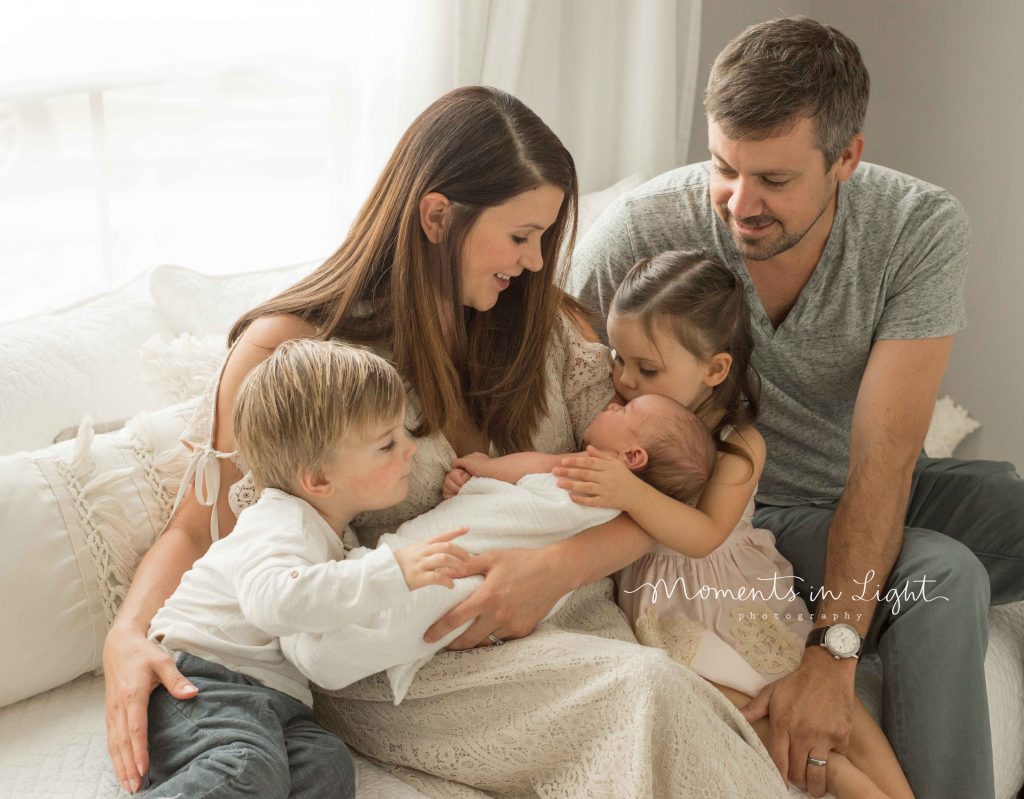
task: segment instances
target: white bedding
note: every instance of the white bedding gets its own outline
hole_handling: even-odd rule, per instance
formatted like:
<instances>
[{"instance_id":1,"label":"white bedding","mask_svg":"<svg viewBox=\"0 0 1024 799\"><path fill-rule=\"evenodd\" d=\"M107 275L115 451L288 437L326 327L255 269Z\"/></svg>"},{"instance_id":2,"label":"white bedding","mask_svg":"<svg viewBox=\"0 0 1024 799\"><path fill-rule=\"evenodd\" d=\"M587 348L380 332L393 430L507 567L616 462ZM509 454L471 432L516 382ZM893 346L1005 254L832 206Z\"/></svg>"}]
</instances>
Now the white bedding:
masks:
<instances>
[{"instance_id":1,"label":"white bedding","mask_svg":"<svg viewBox=\"0 0 1024 799\"><path fill-rule=\"evenodd\" d=\"M109 799L129 796L118 788L107 759L103 715L103 678L87 675L46 693L0 709L0 797L23 799ZM1024 603L992 609L990 644L986 665L994 744L997 799L1013 799L1024 778L1024 659ZM424 795L356 755L358 799L417 799ZM876 663L868 659L858 671L858 692L874 714L878 711L880 676Z\"/></svg>"}]
</instances>

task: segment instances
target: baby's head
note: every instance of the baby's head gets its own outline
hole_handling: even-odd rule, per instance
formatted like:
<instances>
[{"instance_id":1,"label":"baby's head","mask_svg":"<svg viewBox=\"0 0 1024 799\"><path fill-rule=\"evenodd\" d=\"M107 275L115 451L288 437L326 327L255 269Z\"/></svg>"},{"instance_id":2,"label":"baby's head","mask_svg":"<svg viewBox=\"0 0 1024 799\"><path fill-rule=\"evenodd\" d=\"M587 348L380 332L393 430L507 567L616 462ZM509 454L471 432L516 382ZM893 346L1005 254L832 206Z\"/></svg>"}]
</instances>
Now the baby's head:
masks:
<instances>
[{"instance_id":1,"label":"baby's head","mask_svg":"<svg viewBox=\"0 0 1024 799\"><path fill-rule=\"evenodd\" d=\"M259 488L273 487L305 498L329 490L324 486L334 485L327 497L341 489L360 505L358 511L387 507L402 500L408 490L408 463L415 448L404 432L405 391L400 376L387 361L367 351L334 341L303 339L283 343L245 378L234 407L234 432L238 450L247 463ZM355 476L361 483L339 485L339 481Z\"/></svg>"},{"instance_id":2,"label":"baby's head","mask_svg":"<svg viewBox=\"0 0 1024 799\"><path fill-rule=\"evenodd\" d=\"M584 433L584 443L614 454L639 476L663 493L687 504L695 503L716 465L716 447L707 429L696 415L677 402L661 395L649 394L636 397L624 406L612 402L596 417Z\"/></svg>"}]
</instances>

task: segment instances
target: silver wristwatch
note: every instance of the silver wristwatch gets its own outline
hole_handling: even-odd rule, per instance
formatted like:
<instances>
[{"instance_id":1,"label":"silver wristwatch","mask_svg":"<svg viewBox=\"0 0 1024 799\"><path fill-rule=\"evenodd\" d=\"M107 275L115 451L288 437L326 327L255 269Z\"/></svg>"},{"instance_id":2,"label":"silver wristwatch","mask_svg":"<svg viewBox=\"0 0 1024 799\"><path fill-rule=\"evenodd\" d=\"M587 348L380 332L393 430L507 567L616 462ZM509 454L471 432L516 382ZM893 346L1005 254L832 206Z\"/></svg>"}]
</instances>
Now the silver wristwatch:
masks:
<instances>
[{"instance_id":1,"label":"silver wristwatch","mask_svg":"<svg viewBox=\"0 0 1024 799\"><path fill-rule=\"evenodd\" d=\"M806 646L819 645L828 650L836 659L859 658L863 645L863 639L854 627L848 624L840 623L829 626L816 628L809 633L806 642Z\"/></svg>"}]
</instances>

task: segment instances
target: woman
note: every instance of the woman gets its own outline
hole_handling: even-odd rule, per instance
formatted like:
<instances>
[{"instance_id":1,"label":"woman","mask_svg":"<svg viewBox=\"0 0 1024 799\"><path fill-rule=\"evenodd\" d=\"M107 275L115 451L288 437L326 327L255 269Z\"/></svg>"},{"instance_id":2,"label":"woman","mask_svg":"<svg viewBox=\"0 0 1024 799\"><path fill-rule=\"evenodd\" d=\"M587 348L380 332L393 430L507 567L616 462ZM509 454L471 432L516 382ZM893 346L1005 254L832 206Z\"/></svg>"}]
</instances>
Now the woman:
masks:
<instances>
[{"instance_id":1,"label":"woman","mask_svg":"<svg viewBox=\"0 0 1024 799\"><path fill-rule=\"evenodd\" d=\"M196 451L179 510L142 563L104 647L109 748L119 777L134 786L146 769L145 727L147 694L159 682L183 700L192 695L168 658L144 638L149 620L191 564L220 532L228 533L239 510L256 499L231 437L231 408L243 377L283 341L302 336L336 337L375 349L394 362L407 383L409 427L419 439L408 499L396 507L357 518L357 530L365 545L440 501L443 476L455 457L475 451L568 451L613 392L605 349L583 338L580 308L560 288L565 278L553 272L560 250L573 245L578 187L572 158L542 121L516 99L493 88L467 87L449 93L431 105L405 133L341 248L308 278L242 317L231 331L229 358L185 434ZM725 699L660 651L639 646L611 597L611 574L650 548L652 539L625 517L562 542L536 551L510 550L478 556L473 563L486 577L478 591L427 632L433 639L473 618L477 619L449 648L421 670L404 702L397 708L381 675L317 699L318 718L360 751L384 763L429 794L479 795L454 781L499 794L570 796L785 796L783 784L753 732ZM579 588L554 618L537 626L559 597Z\"/></svg>"}]
</instances>

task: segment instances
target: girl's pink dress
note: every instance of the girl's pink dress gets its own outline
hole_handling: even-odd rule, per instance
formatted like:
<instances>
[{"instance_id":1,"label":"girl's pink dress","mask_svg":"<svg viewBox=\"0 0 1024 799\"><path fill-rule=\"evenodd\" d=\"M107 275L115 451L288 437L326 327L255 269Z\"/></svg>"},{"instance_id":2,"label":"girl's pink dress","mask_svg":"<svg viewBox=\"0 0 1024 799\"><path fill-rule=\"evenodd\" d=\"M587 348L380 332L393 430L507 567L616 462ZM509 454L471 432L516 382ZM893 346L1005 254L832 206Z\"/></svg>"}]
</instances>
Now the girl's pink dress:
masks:
<instances>
[{"instance_id":1,"label":"girl's pink dress","mask_svg":"<svg viewBox=\"0 0 1024 799\"><path fill-rule=\"evenodd\" d=\"M794 670L800 664L807 634L814 625L804 601L797 594L791 565L776 551L773 533L752 526L753 499L738 524L722 545L704 559L690 558L660 545L616 574L618 602L632 624L640 643L665 649L673 659L688 665L706 679L753 696L765 685Z\"/></svg>"}]
</instances>

